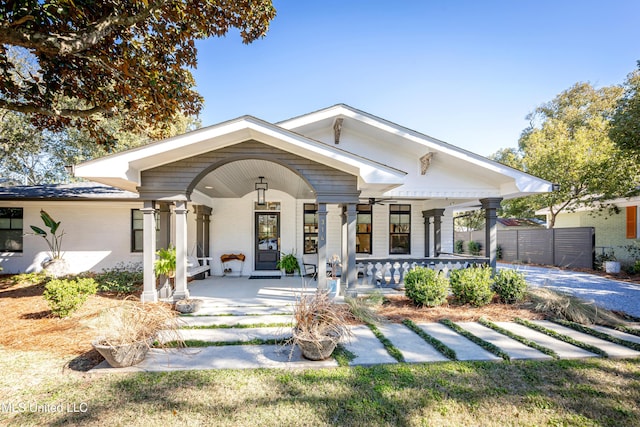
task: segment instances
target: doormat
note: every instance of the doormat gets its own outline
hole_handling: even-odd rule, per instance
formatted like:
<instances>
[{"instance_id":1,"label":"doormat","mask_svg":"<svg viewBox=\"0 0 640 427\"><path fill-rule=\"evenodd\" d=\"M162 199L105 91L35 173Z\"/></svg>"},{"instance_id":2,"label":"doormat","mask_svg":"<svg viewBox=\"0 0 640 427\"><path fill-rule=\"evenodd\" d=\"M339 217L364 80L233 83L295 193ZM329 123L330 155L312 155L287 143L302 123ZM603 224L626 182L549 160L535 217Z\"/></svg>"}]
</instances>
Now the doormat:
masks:
<instances>
[{"instance_id":1,"label":"doormat","mask_svg":"<svg viewBox=\"0 0 640 427\"><path fill-rule=\"evenodd\" d=\"M280 279L281 277L282 276L270 275L253 275L248 278L250 279Z\"/></svg>"}]
</instances>

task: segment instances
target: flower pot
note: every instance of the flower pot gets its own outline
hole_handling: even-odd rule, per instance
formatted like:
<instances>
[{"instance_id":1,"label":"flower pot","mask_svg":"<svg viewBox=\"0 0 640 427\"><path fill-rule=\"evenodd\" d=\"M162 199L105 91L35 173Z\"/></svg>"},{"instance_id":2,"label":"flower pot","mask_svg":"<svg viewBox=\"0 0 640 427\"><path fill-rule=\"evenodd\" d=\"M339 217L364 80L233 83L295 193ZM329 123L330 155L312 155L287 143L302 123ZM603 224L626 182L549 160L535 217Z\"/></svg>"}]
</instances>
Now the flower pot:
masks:
<instances>
[{"instance_id":1,"label":"flower pot","mask_svg":"<svg viewBox=\"0 0 640 427\"><path fill-rule=\"evenodd\" d=\"M55 258L46 261L42 263L42 267L47 274L55 278L65 276L69 274L70 268L69 264L65 259L59 258Z\"/></svg>"},{"instance_id":2,"label":"flower pot","mask_svg":"<svg viewBox=\"0 0 640 427\"><path fill-rule=\"evenodd\" d=\"M330 357L337 345L338 341L336 338L329 336L322 337L318 339L307 339L296 335L295 341L301 350L303 357L310 360L317 361L326 359Z\"/></svg>"},{"instance_id":3,"label":"flower pot","mask_svg":"<svg viewBox=\"0 0 640 427\"><path fill-rule=\"evenodd\" d=\"M193 313L199 310L202 305L203 301L199 299L185 299L176 301L175 306L175 310L179 312L184 314L189 313Z\"/></svg>"},{"instance_id":4,"label":"flower pot","mask_svg":"<svg viewBox=\"0 0 640 427\"><path fill-rule=\"evenodd\" d=\"M620 262L616 261L607 261L603 264L605 264L605 271L606 273L615 274L619 274L621 269L621 267Z\"/></svg>"},{"instance_id":5,"label":"flower pot","mask_svg":"<svg viewBox=\"0 0 640 427\"><path fill-rule=\"evenodd\" d=\"M99 338L92 342L92 346L102 355L110 366L117 368L132 366L141 362L145 357L153 341L153 340L142 341L138 342L113 346L102 343L102 339Z\"/></svg>"}]
</instances>

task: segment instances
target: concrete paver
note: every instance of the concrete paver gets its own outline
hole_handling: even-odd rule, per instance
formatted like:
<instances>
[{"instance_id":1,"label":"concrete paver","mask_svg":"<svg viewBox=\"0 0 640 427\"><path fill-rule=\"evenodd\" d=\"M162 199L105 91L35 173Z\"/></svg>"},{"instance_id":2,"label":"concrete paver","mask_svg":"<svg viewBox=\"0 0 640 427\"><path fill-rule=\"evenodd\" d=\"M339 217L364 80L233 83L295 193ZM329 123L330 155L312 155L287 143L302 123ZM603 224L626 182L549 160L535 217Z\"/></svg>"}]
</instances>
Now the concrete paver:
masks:
<instances>
[{"instance_id":1,"label":"concrete paver","mask_svg":"<svg viewBox=\"0 0 640 427\"><path fill-rule=\"evenodd\" d=\"M353 335L349 340L343 342L345 348L356 355L355 359L348 363L352 366L359 365L390 364L397 362L386 350L382 343L377 339L373 333L367 326L358 325L351 328Z\"/></svg>"},{"instance_id":2,"label":"concrete paver","mask_svg":"<svg viewBox=\"0 0 640 427\"><path fill-rule=\"evenodd\" d=\"M457 360L473 360L496 361L503 359L487 351L481 347L442 324L438 323L417 323L418 326L427 333L440 341L456 352Z\"/></svg>"},{"instance_id":3,"label":"concrete paver","mask_svg":"<svg viewBox=\"0 0 640 427\"><path fill-rule=\"evenodd\" d=\"M616 338L632 342L640 344L640 336L635 335L616 330L616 329L606 327L597 325L588 326L595 330L612 336Z\"/></svg>"},{"instance_id":4,"label":"concrete paver","mask_svg":"<svg viewBox=\"0 0 640 427\"><path fill-rule=\"evenodd\" d=\"M534 323L564 335L566 335L576 340L599 348L607 353L612 358L633 358L640 357L640 352L633 350L629 348L606 341L585 333L579 332L575 330L549 321L537 320Z\"/></svg>"},{"instance_id":5,"label":"concrete paver","mask_svg":"<svg viewBox=\"0 0 640 427\"><path fill-rule=\"evenodd\" d=\"M301 356L299 349L295 347L290 360L291 346L265 345L239 345L232 346L161 350L152 348L145 359L138 365L125 368L112 368L104 361L89 372L90 374L111 373L176 371L185 370L232 369L278 368L312 368L337 367L337 362L331 358L324 361L309 361Z\"/></svg>"},{"instance_id":6,"label":"concrete paver","mask_svg":"<svg viewBox=\"0 0 640 427\"><path fill-rule=\"evenodd\" d=\"M260 324L264 325L285 324L292 324L293 320L293 315L233 315L231 316L183 316L180 318L183 326L188 327L215 326L224 326L253 325Z\"/></svg>"},{"instance_id":7,"label":"concrete paver","mask_svg":"<svg viewBox=\"0 0 640 427\"><path fill-rule=\"evenodd\" d=\"M244 342L256 339L267 340L275 339L282 340L289 339L292 335L292 329L289 327L262 327L260 328L225 328L203 329L181 329L180 334L183 340L193 340L209 342Z\"/></svg>"},{"instance_id":8,"label":"concrete paver","mask_svg":"<svg viewBox=\"0 0 640 427\"><path fill-rule=\"evenodd\" d=\"M402 352L406 362L414 363L427 362L446 361L450 360L425 341L418 335L402 324L389 324L380 324L378 328L385 337L390 340L395 347Z\"/></svg>"},{"instance_id":9,"label":"concrete paver","mask_svg":"<svg viewBox=\"0 0 640 427\"><path fill-rule=\"evenodd\" d=\"M538 350L523 344L509 337L482 325L476 322L459 322L458 325L478 337L496 346L508 354L510 358L515 360L520 359L545 360L552 359L552 357L543 353Z\"/></svg>"},{"instance_id":10,"label":"concrete paver","mask_svg":"<svg viewBox=\"0 0 640 427\"><path fill-rule=\"evenodd\" d=\"M205 300L200 309L192 316L183 316L186 317L214 316L220 316L231 315L235 316L252 315L260 315L289 314L293 313L293 307L289 305L259 306L222 306L209 302Z\"/></svg>"},{"instance_id":11,"label":"concrete paver","mask_svg":"<svg viewBox=\"0 0 640 427\"><path fill-rule=\"evenodd\" d=\"M539 345L543 346L552 350L562 359L574 359L594 357L599 357L599 355L590 352L581 348L557 339L545 334L532 329L520 324L511 322L493 322L497 325L517 335L521 336L534 342Z\"/></svg>"}]
</instances>

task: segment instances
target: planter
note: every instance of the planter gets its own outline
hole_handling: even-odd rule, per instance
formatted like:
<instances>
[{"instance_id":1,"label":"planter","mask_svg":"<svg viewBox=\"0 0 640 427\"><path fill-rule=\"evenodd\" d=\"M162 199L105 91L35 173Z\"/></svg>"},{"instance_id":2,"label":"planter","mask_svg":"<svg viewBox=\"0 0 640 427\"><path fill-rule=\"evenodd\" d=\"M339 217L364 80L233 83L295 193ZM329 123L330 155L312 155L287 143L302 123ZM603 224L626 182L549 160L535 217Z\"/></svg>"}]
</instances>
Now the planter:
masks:
<instances>
[{"instance_id":1,"label":"planter","mask_svg":"<svg viewBox=\"0 0 640 427\"><path fill-rule=\"evenodd\" d=\"M115 346L100 344L101 340L100 337L91 343L95 349L102 355L110 366L117 368L132 366L141 362L145 357L153 341L154 340L143 341Z\"/></svg>"},{"instance_id":2,"label":"planter","mask_svg":"<svg viewBox=\"0 0 640 427\"><path fill-rule=\"evenodd\" d=\"M604 264L606 273L615 274L619 274L621 269L621 267L620 262L616 261L606 261Z\"/></svg>"},{"instance_id":3,"label":"planter","mask_svg":"<svg viewBox=\"0 0 640 427\"><path fill-rule=\"evenodd\" d=\"M334 298L340 294L340 278L327 278L327 290L329 293L330 298Z\"/></svg>"},{"instance_id":4,"label":"planter","mask_svg":"<svg viewBox=\"0 0 640 427\"><path fill-rule=\"evenodd\" d=\"M296 335L295 341L301 350L303 357L310 360L317 361L326 359L330 357L337 345L338 341L336 338L330 336L322 337L319 339L306 339Z\"/></svg>"},{"instance_id":5,"label":"planter","mask_svg":"<svg viewBox=\"0 0 640 427\"><path fill-rule=\"evenodd\" d=\"M49 260L42 263L42 267L47 274L55 278L56 278L68 275L70 270L70 266L66 260L61 258L56 258Z\"/></svg>"},{"instance_id":6,"label":"planter","mask_svg":"<svg viewBox=\"0 0 640 427\"><path fill-rule=\"evenodd\" d=\"M182 300L175 301L175 310L179 312L184 314L189 313L193 313L197 311L201 308L203 301L199 299L186 299Z\"/></svg>"}]
</instances>

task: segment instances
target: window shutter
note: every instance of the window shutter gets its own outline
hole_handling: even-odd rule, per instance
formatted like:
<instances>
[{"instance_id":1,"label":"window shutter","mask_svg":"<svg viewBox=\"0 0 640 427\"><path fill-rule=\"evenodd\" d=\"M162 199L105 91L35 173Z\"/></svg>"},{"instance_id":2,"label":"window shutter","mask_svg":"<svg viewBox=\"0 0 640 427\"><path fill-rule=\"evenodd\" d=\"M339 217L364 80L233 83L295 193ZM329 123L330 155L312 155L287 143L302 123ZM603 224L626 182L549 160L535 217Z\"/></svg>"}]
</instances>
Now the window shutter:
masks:
<instances>
[{"instance_id":1,"label":"window shutter","mask_svg":"<svg viewBox=\"0 0 640 427\"><path fill-rule=\"evenodd\" d=\"M629 239L633 239L637 238L637 206L628 206L626 209L626 237Z\"/></svg>"}]
</instances>

